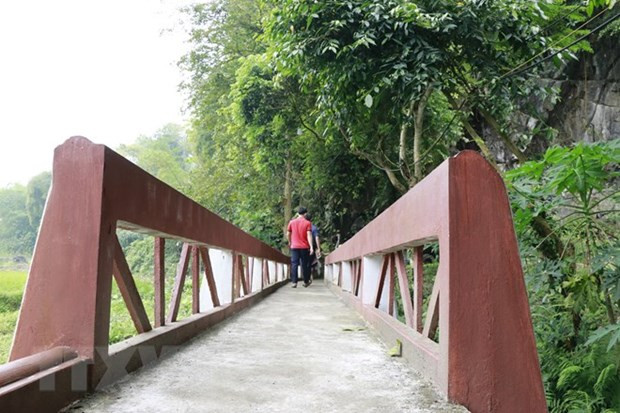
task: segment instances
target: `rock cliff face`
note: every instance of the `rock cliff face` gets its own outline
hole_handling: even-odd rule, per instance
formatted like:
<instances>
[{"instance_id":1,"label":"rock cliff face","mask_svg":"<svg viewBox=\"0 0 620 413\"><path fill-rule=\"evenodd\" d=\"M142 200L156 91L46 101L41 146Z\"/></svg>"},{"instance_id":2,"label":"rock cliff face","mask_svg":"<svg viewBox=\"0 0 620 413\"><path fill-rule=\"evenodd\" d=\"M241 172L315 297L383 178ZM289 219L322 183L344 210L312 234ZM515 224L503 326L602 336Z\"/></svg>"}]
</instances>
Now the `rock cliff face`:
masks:
<instances>
[{"instance_id":1,"label":"rock cliff face","mask_svg":"<svg viewBox=\"0 0 620 413\"><path fill-rule=\"evenodd\" d=\"M551 140L541 134L534 136L525 149L526 154L531 158L536 157L552 145L568 145L581 141L591 142L611 140L620 137L620 34L599 39L591 45L595 53L582 53L578 61L573 61L555 75L542 81L560 90L558 98L555 102L527 102L538 108L539 113L538 120L521 114L516 114L512 120L513 130L522 130L526 136L541 126L541 121L556 130L557 134ZM501 141L488 128L484 127L483 132L491 151L495 154L497 160L506 167L513 165L516 160ZM519 136L513 136L514 141L519 142Z\"/></svg>"},{"instance_id":2,"label":"rock cliff face","mask_svg":"<svg viewBox=\"0 0 620 413\"><path fill-rule=\"evenodd\" d=\"M594 44L595 54L583 54L579 60L568 66L560 83L560 99L549 113L547 123L559 132L555 143L566 144L583 140L589 142L608 140L620 137L620 44L620 36L602 38Z\"/></svg>"}]
</instances>

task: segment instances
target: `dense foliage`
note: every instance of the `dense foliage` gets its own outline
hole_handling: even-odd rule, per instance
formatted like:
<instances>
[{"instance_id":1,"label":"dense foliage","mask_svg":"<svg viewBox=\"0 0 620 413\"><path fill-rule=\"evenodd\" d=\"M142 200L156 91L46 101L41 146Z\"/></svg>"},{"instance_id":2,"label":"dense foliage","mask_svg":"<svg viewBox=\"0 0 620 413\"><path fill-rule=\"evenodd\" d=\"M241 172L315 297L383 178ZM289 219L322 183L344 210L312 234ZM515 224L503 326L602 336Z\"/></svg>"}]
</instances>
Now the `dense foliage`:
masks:
<instances>
[{"instance_id":1,"label":"dense foliage","mask_svg":"<svg viewBox=\"0 0 620 413\"><path fill-rule=\"evenodd\" d=\"M27 258L32 254L44 207L51 182L51 175L48 171L31 178L26 187L19 185L13 185L0 190L0 259L0 265L5 260L13 261L13 264L25 263Z\"/></svg>"},{"instance_id":2,"label":"dense foliage","mask_svg":"<svg viewBox=\"0 0 620 413\"><path fill-rule=\"evenodd\" d=\"M528 162L507 174L512 202L516 227L530 295L530 303L551 411L600 411L620 408L620 328L618 322L620 307L620 217L618 181L620 162L620 139L607 143L579 144L572 148L554 147L548 150L540 160Z\"/></svg>"},{"instance_id":3,"label":"dense foliage","mask_svg":"<svg viewBox=\"0 0 620 413\"><path fill-rule=\"evenodd\" d=\"M193 120L189 138L198 154L190 191L193 197L211 209L274 246L284 247L284 225L291 217L294 206L304 204L314 213L316 222L326 235L322 238L332 246L342 238L347 238L396 198L397 193L379 171L368 170L368 163L351 154L349 145L330 132L315 105L316 94L310 91L301 93L299 76L282 74L274 67L271 50L273 43L263 35L263 26L269 17L272 5L268 2L245 1L225 1L191 7L187 11L190 21L189 32L195 48L180 63L190 74L184 88L188 93Z\"/></svg>"}]
</instances>

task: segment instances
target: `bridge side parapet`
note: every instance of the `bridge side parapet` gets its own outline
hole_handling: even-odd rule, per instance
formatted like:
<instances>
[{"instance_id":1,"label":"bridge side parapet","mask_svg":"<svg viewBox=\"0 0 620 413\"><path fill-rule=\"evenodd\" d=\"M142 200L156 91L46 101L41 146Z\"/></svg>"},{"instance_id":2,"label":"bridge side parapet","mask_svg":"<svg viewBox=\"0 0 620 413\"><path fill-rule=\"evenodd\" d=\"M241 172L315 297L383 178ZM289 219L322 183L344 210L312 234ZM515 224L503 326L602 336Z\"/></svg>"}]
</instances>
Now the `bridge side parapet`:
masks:
<instances>
[{"instance_id":1,"label":"bridge side parapet","mask_svg":"<svg viewBox=\"0 0 620 413\"><path fill-rule=\"evenodd\" d=\"M465 151L446 161L363 229L326 258L326 283L376 327L388 344L400 343L402 354L437 385L451 401L464 405L473 412L547 412L546 404L525 286L508 199L502 179L490 165L474 151ZM439 265L431 288L425 288L424 264L426 257L424 246L432 242L438 244Z\"/></svg>"},{"instance_id":2,"label":"bridge side parapet","mask_svg":"<svg viewBox=\"0 0 620 413\"><path fill-rule=\"evenodd\" d=\"M95 144L82 137L73 137L55 149L52 185L40 227L10 356L11 362L58 347L67 347L75 351L81 364L88 364L81 374L88 383L78 383L75 377L59 381L80 389L59 389L46 393L50 398L68 400L106 383L160 356L165 349L178 345L212 325L254 303L283 284L287 278L288 257L241 230L154 177L107 147ZM116 234L117 227L154 236L154 254L155 318L152 326ZM111 291L114 278L139 335L121 343L109 347ZM180 241L183 246L169 303L165 299L164 253L165 239ZM176 321L187 271L192 280L192 316L184 320ZM6 400L15 400L16 392L23 391L24 397L38 387L24 382L23 387L18 382L10 384L10 391L0 386L0 410ZM10 363L6 366L10 370L18 364Z\"/></svg>"}]
</instances>

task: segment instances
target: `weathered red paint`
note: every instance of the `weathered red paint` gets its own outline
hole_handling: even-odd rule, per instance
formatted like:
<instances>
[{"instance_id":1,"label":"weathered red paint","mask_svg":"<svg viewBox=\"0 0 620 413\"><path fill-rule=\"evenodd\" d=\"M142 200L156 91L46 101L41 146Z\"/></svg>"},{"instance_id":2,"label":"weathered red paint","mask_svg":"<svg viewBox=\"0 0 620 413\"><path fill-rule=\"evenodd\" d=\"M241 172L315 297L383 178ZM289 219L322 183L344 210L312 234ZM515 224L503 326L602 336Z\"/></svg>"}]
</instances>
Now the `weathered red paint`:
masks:
<instances>
[{"instance_id":1,"label":"weathered red paint","mask_svg":"<svg viewBox=\"0 0 620 413\"><path fill-rule=\"evenodd\" d=\"M199 295L200 291L200 260L198 251L198 247L192 247L191 257L192 263L192 314L196 314L200 312L200 299Z\"/></svg>"},{"instance_id":2,"label":"weathered red paint","mask_svg":"<svg viewBox=\"0 0 620 413\"><path fill-rule=\"evenodd\" d=\"M437 329L439 325L440 307L440 288L441 282L436 279L434 284L428 306L427 315L422 332L423 336L432 340L436 338Z\"/></svg>"},{"instance_id":3,"label":"weathered red paint","mask_svg":"<svg viewBox=\"0 0 620 413\"><path fill-rule=\"evenodd\" d=\"M409 284L403 255L401 250L398 252L392 255L396 262L397 276L399 282L399 286L401 294L401 298L403 303L403 308L407 326L413 327L413 306L410 293L409 292Z\"/></svg>"},{"instance_id":4,"label":"weathered red paint","mask_svg":"<svg viewBox=\"0 0 620 413\"><path fill-rule=\"evenodd\" d=\"M243 256L239 255L237 255L237 273L236 271L237 279L237 283L242 287L243 293L244 295L248 295L249 293L248 287L245 270L244 269Z\"/></svg>"},{"instance_id":5,"label":"weathered red paint","mask_svg":"<svg viewBox=\"0 0 620 413\"><path fill-rule=\"evenodd\" d=\"M252 283L251 270L250 257L244 257L244 263L245 275L246 285L250 293L252 290Z\"/></svg>"},{"instance_id":6,"label":"weathered red paint","mask_svg":"<svg viewBox=\"0 0 620 413\"><path fill-rule=\"evenodd\" d=\"M358 264L356 269L357 273L356 277L357 277L355 289L355 295L359 295L360 291L360 288L362 280L362 272L363 264L362 259L358 260Z\"/></svg>"},{"instance_id":7,"label":"weathered red paint","mask_svg":"<svg viewBox=\"0 0 620 413\"><path fill-rule=\"evenodd\" d=\"M394 255L392 252L389 256L389 260L387 277L389 290L388 297L388 313L391 315L395 315L395 293L394 270Z\"/></svg>"},{"instance_id":8,"label":"weathered red paint","mask_svg":"<svg viewBox=\"0 0 620 413\"><path fill-rule=\"evenodd\" d=\"M154 323L156 328L165 325L165 238L159 237L155 237L154 240Z\"/></svg>"},{"instance_id":9,"label":"weathered red paint","mask_svg":"<svg viewBox=\"0 0 620 413\"><path fill-rule=\"evenodd\" d=\"M58 365L64 362L77 358L77 353L68 347L55 347L55 348L4 364L0 365L0 387L4 386L39 372Z\"/></svg>"},{"instance_id":10,"label":"weathered red paint","mask_svg":"<svg viewBox=\"0 0 620 413\"><path fill-rule=\"evenodd\" d=\"M22 379L0 387L0 412L22 412L55 413L71 402L84 396L87 392L88 382L81 383L79 378L86 378L89 366L88 360L82 357L78 357L55 366L34 373ZM52 382L54 387L50 389Z\"/></svg>"},{"instance_id":11,"label":"weathered red paint","mask_svg":"<svg viewBox=\"0 0 620 413\"><path fill-rule=\"evenodd\" d=\"M382 293L385 283L387 277L387 273L389 265L389 255L384 255L383 259L381 272L379 276L379 282L378 280L376 291L374 295L375 298L374 303L374 307L377 308L380 306Z\"/></svg>"},{"instance_id":12,"label":"weathered red paint","mask_svg":"<svg viewBox=\"0 0 620 413\"><path fill-rule=\"evenodd\" d=\"M114 278L120 291L136 329L138 333L143 333L151 330L152 328L139 293L120 244L116 236L114 238L114 251L113 272Z\"/></svg>"},{"instance_id":13,"label":"weathered red paint","mask_svg":"<svg viewBox=\"0 0 620 413\"><path fill-rule=\"evenodd\" d=\"M413 299L413 329L421 333L423 329L423 282L424 278L423 261L423 247L413 247L413 266L414 271L413 284L414 282L413 291L414 296Z\"/></svg>"},{"instance_id":14,"label":"weathered red paint","mask_svg":"<svg viewBox=\"0 0 620 413\"><path fill-rule=\"evenodd\" d=\"M184 243L182 249L176 275L172 293L168 315L167 323L171 323L176 321L180 307L181 298L189 265L191 252L191 247L188 243Z\"/></svg>"},{"instance_id":15,"label":"weathered red paint","mask_svg":"<svg viewBox=\"0 0 620 413\"><path fill-rule=\"evenodd\" d=\"M475 152L465 151L445 162L353 237L327 257L326 264L340 263L366 256L381 254L387 258L394 252L421 246L430 241L439 241L440 262L423 332L419 334L420 312L415 315L417 329L405 327L396 331L372 306L363 306L358 298L349 299L364 315L379 324L386 337L399 337L423 372L432 377L451 400L464 405L474 412L546 412L546 405L528 303L508 199L502 179L492 167ZM436 365L432 367L433 358L419 357L418 352L427 354L437 327L440 333ZM416 291L420 292L422 283L421 251L418 247L416 253ZM420 304L419 294L413 301Z\"/></svg>"},{"instance_id":16,"label":"weathered red paint","mask_svg":"<svg viewBox=\"0 0 620 413\"><path fill-rule=\"evenodd\" d=\"M361 259L355 261L355 281L353 285L353 294L357 296L359 295L361 282L362 278L362 268L363 264Z\"/></svg>"},{"instance_id":17,"label":"weathered red paint","mask_svg":"<svg viewBox=\"0 0 620 413\"><path fill-rule=\"evenodd\" d=\"M214 279L213 272L209 255L207 249L203 247L200 247L199 250L205 269L205 277L207 281L212 302L214 307L219 307L220 305L219 297L217 291L217 287Z\"/></svg>"}]
</instances>

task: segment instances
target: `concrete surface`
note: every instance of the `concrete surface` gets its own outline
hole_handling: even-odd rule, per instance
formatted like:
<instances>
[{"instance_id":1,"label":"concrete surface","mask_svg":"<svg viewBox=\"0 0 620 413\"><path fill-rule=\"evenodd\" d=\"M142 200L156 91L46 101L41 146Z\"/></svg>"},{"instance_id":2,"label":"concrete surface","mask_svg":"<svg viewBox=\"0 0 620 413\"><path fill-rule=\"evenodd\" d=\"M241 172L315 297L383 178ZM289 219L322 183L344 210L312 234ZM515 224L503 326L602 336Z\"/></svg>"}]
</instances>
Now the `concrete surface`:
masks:
<instances>
[{"instance_id":1,"label":"concrete surface","mask_svg":"<svg viewBox=\"0 0 620 413\"><path fill-rule=\"evenodd\" d=\"M400 359L388 357L388 349L366 326L363 320L319 282L306 289L284 287L258 304L197 337L177 352L130 375L122 380L67 408L65 412L323 412L467 412L465 408L447 403L437 393L433 386Z\"/></svg>"}]
</instances>

